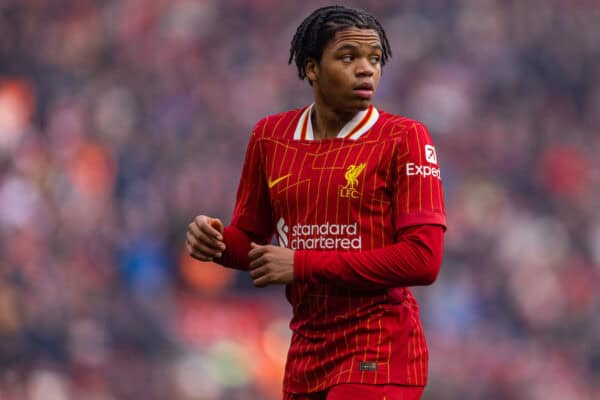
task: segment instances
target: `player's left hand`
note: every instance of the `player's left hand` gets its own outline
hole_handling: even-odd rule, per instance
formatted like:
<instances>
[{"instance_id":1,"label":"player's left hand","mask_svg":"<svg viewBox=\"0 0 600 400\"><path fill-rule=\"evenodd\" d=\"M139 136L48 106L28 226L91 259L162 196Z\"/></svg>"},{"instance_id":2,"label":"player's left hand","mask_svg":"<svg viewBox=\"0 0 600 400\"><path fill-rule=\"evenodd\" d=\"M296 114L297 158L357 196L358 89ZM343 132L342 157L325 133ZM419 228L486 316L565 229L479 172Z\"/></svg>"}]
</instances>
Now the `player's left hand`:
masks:
<instances>
[{"instance_id":1,"label":"player's left hand","mask_svg":"<svg viewBox=\"0 0 600 400\"><path fill-rule=\"evenodd\" d=\"M248 254L250 261L250 275L256 287L264 287L271 284L290 284L293 280L293 273L294 251L287 248L270 245L259 245L255 243L251 243L251 249Z\"/></svg>"}]
</instances>

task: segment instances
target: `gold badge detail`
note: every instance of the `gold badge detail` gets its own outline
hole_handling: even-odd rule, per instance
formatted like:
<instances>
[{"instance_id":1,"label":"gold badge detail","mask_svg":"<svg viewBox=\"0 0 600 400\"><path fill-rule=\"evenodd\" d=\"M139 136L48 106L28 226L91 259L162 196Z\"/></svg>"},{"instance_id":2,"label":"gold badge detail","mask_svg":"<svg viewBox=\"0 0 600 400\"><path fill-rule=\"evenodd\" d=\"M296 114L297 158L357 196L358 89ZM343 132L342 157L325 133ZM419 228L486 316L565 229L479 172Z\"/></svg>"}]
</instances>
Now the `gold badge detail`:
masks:
<instances>
[{"instance_id":1,"label":"gold badge detail","mask_svg":"<svg viewBox=\"0 0 600 400\"><path fill-rule=\"evenodd\" d=\"M351 164L348 168L344 176L347 182L346 186L340 186L339 193L340 197L347 198L351 198L356 199L360 197L360 192L355 188L359 185L358 177L366 167L366 163L362 163L358 165Z\"/></svg>"}]
</instances>

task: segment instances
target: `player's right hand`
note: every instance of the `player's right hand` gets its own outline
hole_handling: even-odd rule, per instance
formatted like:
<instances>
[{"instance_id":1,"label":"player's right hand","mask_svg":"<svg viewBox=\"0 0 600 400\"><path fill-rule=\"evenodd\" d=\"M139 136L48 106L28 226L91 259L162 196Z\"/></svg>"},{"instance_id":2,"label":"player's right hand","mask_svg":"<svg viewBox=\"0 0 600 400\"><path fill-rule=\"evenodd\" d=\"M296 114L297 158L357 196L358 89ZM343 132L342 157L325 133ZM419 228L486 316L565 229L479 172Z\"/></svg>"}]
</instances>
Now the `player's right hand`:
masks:
<instances>
[{"instance_id":1,"label":"player's right hand","mask_svg":"<svg viewBox=\"0 0 600 400\"><path fill-rule=\"evenodd\" d=\"M221 221L217 218L213 218L203 215L198 215L188 226L186 240L186 247L188 252L192 257L201 261L212 261L216 258L221 258L222 254L226 247L223 238L223 233L224 227Z\"/></svg>"}]
</instances>

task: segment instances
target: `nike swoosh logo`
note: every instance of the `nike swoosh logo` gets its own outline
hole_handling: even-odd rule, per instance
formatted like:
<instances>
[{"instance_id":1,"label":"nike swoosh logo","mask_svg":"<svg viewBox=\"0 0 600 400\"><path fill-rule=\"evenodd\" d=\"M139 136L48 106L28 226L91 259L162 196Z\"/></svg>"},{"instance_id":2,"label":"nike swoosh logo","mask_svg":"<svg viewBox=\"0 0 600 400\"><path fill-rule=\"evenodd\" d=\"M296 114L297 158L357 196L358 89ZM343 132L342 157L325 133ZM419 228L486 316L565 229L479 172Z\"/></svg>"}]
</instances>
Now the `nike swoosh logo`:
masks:
<instances>
[{"instance_id":1,"label":"nike swoosh logo","mask_svg":"<svg viewBox=\"0 0 600 400\"><path fill-rule=\"evenodd\" d=\"M276 185L280 182L287 178L291 176L291 174L286 174L288 175L282 176L274 180L269 179L268 184L269 189L273 188Z\"/></svg>"}]
</instances>

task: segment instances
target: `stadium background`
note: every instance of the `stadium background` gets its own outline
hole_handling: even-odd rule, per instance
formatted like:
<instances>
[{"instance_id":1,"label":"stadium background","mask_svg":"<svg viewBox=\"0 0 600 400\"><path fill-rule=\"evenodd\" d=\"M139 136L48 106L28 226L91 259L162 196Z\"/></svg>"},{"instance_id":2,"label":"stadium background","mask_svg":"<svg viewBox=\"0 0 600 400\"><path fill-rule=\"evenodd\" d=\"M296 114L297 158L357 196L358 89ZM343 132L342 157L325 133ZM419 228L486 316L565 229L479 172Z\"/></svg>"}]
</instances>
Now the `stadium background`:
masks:
<instances>
[{"instance_id":1,"label":"stadium background","mask_svg":"<svg viewBox=\"0 0 600 400\"><path fill-rule=\"evenodd\" d=\"M199 212L229 219L249 131L259 117L307 104L312 99L307 83L298 81L295 67L286 66L290 39L300 20L323 1L231 0L174 1L0 0L0 398L42 400L92 399L277 400L289 334L287 326L290 311L279 288L255 290L246 274L198 264L185 256L183 244L187 223ZM436 141L445 186L449 228L441 276L432 287L417 289L431 352L431 376L425 399L591 400L600 398L600 175L600 3L592 1L541 0L381 1L346 2L368 9L380 18L392 43L394 58L385 68L376 103L380 108L425 121Z\"/></svg>"}]
</instances>

